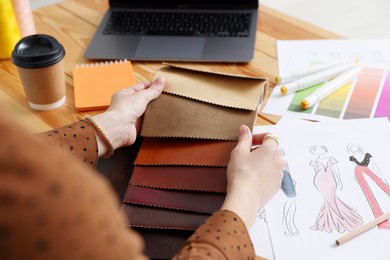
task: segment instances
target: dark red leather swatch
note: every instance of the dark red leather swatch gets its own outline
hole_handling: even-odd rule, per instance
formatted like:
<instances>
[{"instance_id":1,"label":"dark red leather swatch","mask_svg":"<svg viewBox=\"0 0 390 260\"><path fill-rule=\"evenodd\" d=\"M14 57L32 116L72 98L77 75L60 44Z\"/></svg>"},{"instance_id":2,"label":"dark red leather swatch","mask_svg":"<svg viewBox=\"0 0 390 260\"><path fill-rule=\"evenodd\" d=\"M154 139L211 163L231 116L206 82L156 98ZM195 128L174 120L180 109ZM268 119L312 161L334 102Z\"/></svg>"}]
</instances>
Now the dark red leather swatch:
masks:
<instances>
[{"instance_id":1,"label":"dark red leather swatch","mask_svg":"<svg viewBox=\"0 0 390 260\"><path fill-rule=\"evenodd\" d=\"M157 189L134 186L130 184L124 198L123 203L140 205L170 209L189 211L200 213L211 214L219 210L224 202L225 195L221 194L205 192L189 192Z\"/></svg>"},{"instance_id":2,"label":"dark red leather swatch","mask_svg":"<svg viewBox=\"0 0 390 260\"><path fill-rule=\"evenodd\" d=\"M138 206L127 204L122 204L122 210L127 217L130 224L130 226L146 228L169 229L185 230L194 231L202 224L203 224L209 215L185 212L175 210L171 210L163 209L152 207Z\"/></svg>"},{"instance_id":3,"label":"dark red leather swatch","mask_svg":"<svg viewBox=\"0 0 390 260\"><path fill-rule=\"evenodd\" d=\"M196 139L180 138L151 138L144 138L141 148L135 161L135 165L181 165L204 166L209 166L226 167L230 159L230 155L237 142L233 141L221 141Z\"/></svg>"},{"instance_id":4,"label":"dark red leather swatch","mask_svg":"<svg viewBox=\"0 0 390 260\"><path fill-rule=\"evenodd\" d=\"M170 189L193 191L201 191L225 193L227 183L226 174L227 168L209 167L174 166L135 166L130 180L130 184L134 185L153 188Z\"/></svg>"},{"instance_id":5,"label":"dark red leather swatch","mask_svg":"<svg viewBox=\"0 0 390 260\"><path fill-rule=\"evenodd\" d=\"M175 230L161 229L139 228L132 228L135 230L141 235L145 242L145 246L144 253L151 259L172 259L175 254L183 247L186 241L193 233L193 231Z\"/></svg>"}]
</instances>

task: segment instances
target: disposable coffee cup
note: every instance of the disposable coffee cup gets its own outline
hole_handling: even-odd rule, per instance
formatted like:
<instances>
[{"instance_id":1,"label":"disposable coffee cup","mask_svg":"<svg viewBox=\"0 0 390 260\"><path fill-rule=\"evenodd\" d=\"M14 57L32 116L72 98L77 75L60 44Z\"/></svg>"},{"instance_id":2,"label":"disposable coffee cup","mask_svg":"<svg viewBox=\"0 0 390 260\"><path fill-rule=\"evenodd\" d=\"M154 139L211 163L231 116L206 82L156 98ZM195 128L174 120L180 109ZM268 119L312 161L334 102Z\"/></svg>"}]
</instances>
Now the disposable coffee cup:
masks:
<instances>
[{"instance_id":1,"label":"disposable coffee cup","mask_svg":"<svg viewBox=\"0 0 390 260\"><path fill-rule=\"evenodd\" d=\"M37 34L22 38L16 45L12 53L12 61L17 67L29 105L32 109L39 110L49 110L57 108L65 103L65 85L64 64L63 59L65 55L65 51L63 47L54 37L43 34Z\"/></svg>"}]
</instances>

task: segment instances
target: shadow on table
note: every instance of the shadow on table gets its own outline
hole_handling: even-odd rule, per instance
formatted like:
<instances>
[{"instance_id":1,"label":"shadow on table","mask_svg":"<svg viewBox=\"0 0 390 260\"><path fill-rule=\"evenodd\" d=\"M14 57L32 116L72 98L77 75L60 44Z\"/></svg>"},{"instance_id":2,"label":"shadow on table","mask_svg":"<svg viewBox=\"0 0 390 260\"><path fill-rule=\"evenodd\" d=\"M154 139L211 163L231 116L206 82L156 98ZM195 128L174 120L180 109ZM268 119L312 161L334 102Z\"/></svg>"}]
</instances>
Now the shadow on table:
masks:
<instances>
[{"instance_id":1,"label":"shadow on table","mask_svg":"<svg viewBox=\"0 0 390 260\"><path fill-rule=\"evenodd\" d=\"M120 148L116 150L113 156L107 159L99 159L97 166L97 171L104 176L109 180L117 195L121 203L125 193L132 173L134 167L134 163L142 142L143 137L138 137L136 141L132 146L124 147Z\"/></svg>"}]
</instances>

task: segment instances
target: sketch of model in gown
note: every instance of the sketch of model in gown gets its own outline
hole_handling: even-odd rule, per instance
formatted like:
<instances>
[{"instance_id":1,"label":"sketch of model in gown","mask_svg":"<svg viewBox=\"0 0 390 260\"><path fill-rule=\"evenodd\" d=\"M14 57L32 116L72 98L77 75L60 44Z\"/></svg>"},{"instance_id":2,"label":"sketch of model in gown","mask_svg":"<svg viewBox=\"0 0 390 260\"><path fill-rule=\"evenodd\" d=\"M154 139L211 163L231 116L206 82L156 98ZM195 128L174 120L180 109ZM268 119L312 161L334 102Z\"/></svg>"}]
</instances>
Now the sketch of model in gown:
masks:
<instances>
[{"instance_id":1,"label":"sketch of model in gown","mask_svg":"<svg viewBox=\"0 0 390 260\"><path fill-rule=\"evenodd\" d=\"M343 233L347 230L348 232L362 225L362 219L355 209L352 208L339 199L336 194L337 187L339 187L342 191L343 187L340 177L336 159L331 156L326 156L327 148L321 145L315 145L310 148L310 152L318 157L310 161L310 165L315 168L314 184L317 189L324 199L324 203L314 225L310 228L313 230L325 231L330 233L334 230Z\"/></svg>"},{"instance_id":2,"label":"sketch of model in gown","mask_svg":"<svg viewBox=\"0 0 390 260\"><path fill-rule=\"evenodd\" d=\"M377 201L368 183L367 182L366 178L370 178L377 185L390 197L390 190L388 182L384 179L379 169L370 153L365 153L361 147L357 144L349 144L347 148L350 155L349 160L353 162L355 166L354 172L355 174L355 178L362 190L368 202L375 217L378 217L384 214ZM378 225L378 228L386 229L390 229L390 225L389 221L384 221Z\"/></svg>"},{"instance_id":3,"label":"sketch of model in gown","mask_svg":"<svg viewBox=\"0 0 390 260\"><path fill-rule=\"evenodd\" d=\"M264 221L262 222L268 223L265 211L265 209L258 209L257 211L257 215L256 213L258 219Z\"/></svg>"},{"instance_id":4,"label":"sketch of model in gown","mask_svg":"<svg viewBox=\"0 0 390 260\"><path fill-rule=\"evenodd\" d=\"M295 221L296 206L295 199L297 195L295 188L295 183L291 176L288 164L286 160L285 166L283 170L283 177L282 181L281 188L287 198L287 199L284 205L283 212L283 226L285 235L290 236L298 236L299 232L296 226ZM286 154L282 148L281 151L282 157Z\"/></svg>"}]
</instances>

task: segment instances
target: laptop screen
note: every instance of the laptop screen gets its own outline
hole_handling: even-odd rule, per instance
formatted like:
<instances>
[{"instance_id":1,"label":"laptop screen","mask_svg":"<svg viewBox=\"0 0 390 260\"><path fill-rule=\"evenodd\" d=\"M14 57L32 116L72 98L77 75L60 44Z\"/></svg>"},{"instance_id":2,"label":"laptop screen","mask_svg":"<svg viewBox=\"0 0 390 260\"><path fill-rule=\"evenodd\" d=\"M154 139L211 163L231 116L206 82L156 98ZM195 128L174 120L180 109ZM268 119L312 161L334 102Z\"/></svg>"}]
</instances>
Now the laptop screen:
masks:
<instances>
[{"instance_id":1,"label":"laptop screen","mask_svg":"<svg viewBox=\"0 0 390 260\"><path fill-rule=\"evenodd\" d=\"M233 8L237 9L258 8L258 0L110 0L110 6L118 8L205 8L209 9L220 8Z\"/></svg>"}]
</instances>

